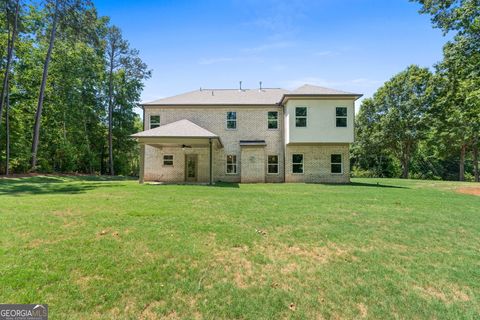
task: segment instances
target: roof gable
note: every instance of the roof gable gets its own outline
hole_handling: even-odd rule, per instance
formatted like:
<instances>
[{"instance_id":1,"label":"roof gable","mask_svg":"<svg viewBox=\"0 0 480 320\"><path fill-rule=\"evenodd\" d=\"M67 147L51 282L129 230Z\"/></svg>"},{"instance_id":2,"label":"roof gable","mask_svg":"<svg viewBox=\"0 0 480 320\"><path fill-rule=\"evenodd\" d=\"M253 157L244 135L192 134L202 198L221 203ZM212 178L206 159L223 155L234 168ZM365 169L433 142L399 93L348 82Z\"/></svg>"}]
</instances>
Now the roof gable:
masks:
<instances>
[{"instance_id":1,"label":"roof gable","mask_svg":"<svg viewBox=\"0 0 480 320\"><path fill-rule=\"evenodd\" d=\"M201 89L165 98L142 104L144 106L211 106L234 105L232 106L249 105L253 106L260 105L280 105L284 101L285 97L306 96L345 96L358 98L362 95L344 91L306 84L292 91L284 89L276 88L248 89Z\"/></svg>"},{"instance_id":2,"label":"roof gable","mask_svg":"<svg viewBox=\"0 0 480 320\"><path fill-rule=\"evenodd\" d=\"M306 84L290 92L291 94L295 94L295 95L299 94L312 95L356 95L353 93L324 87Z\"/></svg>"},{"instance_id":3,"label":"roof gable","mask_svg":"<svg viewBox=\"0 0 480 320\"><path fill-rule=\"evenodd\" d=\"M278 89L274 89L221 89L205 89L197 90L174 96L156 100L143 105L273 105L277 104L288 90Z\"/></svg>"}]
</instances>

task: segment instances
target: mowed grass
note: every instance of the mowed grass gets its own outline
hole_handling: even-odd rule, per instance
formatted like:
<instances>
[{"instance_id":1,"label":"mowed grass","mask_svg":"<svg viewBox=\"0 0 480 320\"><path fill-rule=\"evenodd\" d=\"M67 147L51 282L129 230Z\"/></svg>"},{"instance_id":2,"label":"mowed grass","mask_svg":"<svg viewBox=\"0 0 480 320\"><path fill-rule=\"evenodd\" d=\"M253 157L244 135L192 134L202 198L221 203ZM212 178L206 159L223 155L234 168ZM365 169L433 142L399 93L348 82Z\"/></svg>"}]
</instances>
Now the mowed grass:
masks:
<instances>
[{"instance_id":1,"label":"mowed grass","mask_svg":"<svg viewBox=\"0 0 480 320\"><path fill-rule=\"evenodd\" d=\"M110 180L103 178L34 177L0 180L0 303L48 303L51 319L354 319L478 319L480 315L480 196L455 193L455 188L475 186L467 183L381 179L353 179L352 185L278 184L197 186L187 185L141 185L131 180Z\"/></svg>"}]
</instances>

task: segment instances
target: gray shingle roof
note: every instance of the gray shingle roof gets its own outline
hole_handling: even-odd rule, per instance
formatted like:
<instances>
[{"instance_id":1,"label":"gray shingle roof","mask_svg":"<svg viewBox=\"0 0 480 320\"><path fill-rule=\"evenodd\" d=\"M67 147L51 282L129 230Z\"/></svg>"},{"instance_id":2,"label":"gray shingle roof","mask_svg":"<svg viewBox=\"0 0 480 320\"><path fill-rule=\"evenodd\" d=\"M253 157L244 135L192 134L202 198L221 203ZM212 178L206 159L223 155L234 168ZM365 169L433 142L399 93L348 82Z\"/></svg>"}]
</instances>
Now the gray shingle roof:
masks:
<instances>
[{"instance_id":1,"label":"gray shingle roof","mask_svg":"<svg viewBox=\"0 0 480 320\"><path fill-rule=\"evenodd\" d=\"M139 138L165 137L172 138L176 137L195 138L217 138L217 135L203 128L188 120L184 119L155 128L137 133L132 135L132 137Z\"/></svg>"},{"instance_id":2,"label":"gray shingle roof","mask_svg":"<svg viewBox=\"0 0 480 320\"><path fill-rule=\"evenodd\" d=\"M356 96L360 97L362 95L333 89L310 85L304 85L295 90L291 91L285 89L273 88L253 89L207 89L197 90L174 96L165 98L142 104L143 106L156 105L232 105L274 105L278 104L283 100L285 96L308 95L331 96L339 95L340 96Z\"/></svg>"}]
</instances>

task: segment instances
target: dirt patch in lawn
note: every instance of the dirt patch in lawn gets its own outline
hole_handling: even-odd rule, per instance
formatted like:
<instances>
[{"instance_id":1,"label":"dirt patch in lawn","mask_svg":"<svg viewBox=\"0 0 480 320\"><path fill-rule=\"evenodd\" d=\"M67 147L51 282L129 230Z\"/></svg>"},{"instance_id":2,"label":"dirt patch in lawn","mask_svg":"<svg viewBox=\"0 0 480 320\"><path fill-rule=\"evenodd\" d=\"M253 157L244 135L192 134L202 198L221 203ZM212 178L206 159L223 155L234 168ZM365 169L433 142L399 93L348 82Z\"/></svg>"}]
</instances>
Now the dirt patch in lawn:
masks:
<instances>
[{"instance_id":1,"label":"dirt patch in lawn","mask_svg":"<svg viewBox=\"0 0 480 320\"><path fill-rule=\"evenodd\" d=\"M460 188L456 189L457 192L462 194L466 194L480 196L480 187L462 187L464 188Z\"/></svg>"},{"instance_id":2,"label":"dirt patch in lawn","mask_svg":"<svg viewBox=\"0 0 480 320\"><path fill-rule=\"evenodd\" d=\"M155 310L159 308L161 308L165 306L166 302L162 300L160 301L154 301L146 305L139 318L147 320L148 319L156 319L158 318L158 314Z\"/></svg>"},{"instance_id":3,"label":"dirt patch in lawn","mask_svg":"<svg viewBox=\"0 0 480 320\"><path fill-rule=\"evenodd\" d=\"M366 318L368 314L368 309L366 305L362 303L360 303L356 306L358 307L361 318Z\"/></svg>"},{"instance_id":4,"label":"dirt patch in lawn","mask_svg":"<svg viewBox=\"0 0 480 320\"><path fill-rule=\"evenodd\" d=\"M344 256L348 254L347 250L338 246L334 244L330 244L325 246L319 247L312 247L310 248L294 246L283 248L279 250L270 250L275 253L275 257L289 258L293 258L298 257L304 260L314 261L320 263L326 263L331 260L335 258Z\"/></svg>"},{"instance_id":5,"label":"dirt patch in lawn","mask_svg":"<svg viewBox=\"0 0 480 320\"><path fill-rule=\"evenodd\" d=\"M302 285L300 278L308 277L316 272L319 264L326 264L338 259L347 260L353 260L351 250L332 243L322 246L290 246L285 244L273 243L266 243L253 245L253 247L243 246L228 248L218 246L213 242L211 249L213 257L212 263L208 269L219 268L223 269L225 275L223 281L233 283L237 287L243 289L255 286L260 286L268 284L272 287L287 290L291 290L292 286ZM296 272L301 272L302 276L299 278ZM204 286L208 286L207 282Z\"/></svg>"},{"instance_id":6,"label":"dirt patch in lawn","mask_svg":"<svg viewBox=\"0 0 480 320\"><path fill-rule=\"evenodd\" d=\"M88 290L94 281L101 282L105 280L102 276L98 275L87 275L82 273L78 270L73 270L71 273L71 277L74 283L83 291L84 291Z\"/></svg>"},{"instance_id":7,"label":"dirt patch in lawn","mask_svg":"<svg viewBox=\"0 0 480 320\"><path fill-rule=\"evenodd\" d=\"M470 297L465 292L466 290L456 286L451 286L441 289L430 286L424 287L418 287L417 285L416 289L421 291L422 295L426 297L438 299L439 300L446 304L449 304L453 302L465 302L470 301Z\"/></svg>"}]
</instances>

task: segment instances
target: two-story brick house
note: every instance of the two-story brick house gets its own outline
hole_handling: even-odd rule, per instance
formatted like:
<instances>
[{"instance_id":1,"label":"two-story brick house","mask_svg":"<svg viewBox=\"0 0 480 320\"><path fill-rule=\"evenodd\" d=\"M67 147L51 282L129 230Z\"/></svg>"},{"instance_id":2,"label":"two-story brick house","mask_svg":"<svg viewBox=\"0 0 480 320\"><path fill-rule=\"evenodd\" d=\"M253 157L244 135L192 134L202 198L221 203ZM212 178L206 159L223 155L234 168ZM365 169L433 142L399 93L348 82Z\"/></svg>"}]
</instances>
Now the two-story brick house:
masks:
<instances>
[{"instance_id":1,"label":"two-story brick house","mask_svg":"<svg viewBox=\"0 0 480 320\"><path fill-rule=\"evenodd\" d=\"M349 182L349 145L354 141L354 101L362 95L315 86L306 85L292 91L268 88L250 89L202 89L143 104L145 131L133 135L140 143L140 181L183 182L321 182L344 183Z\"/></svg>"}]
</instances>

